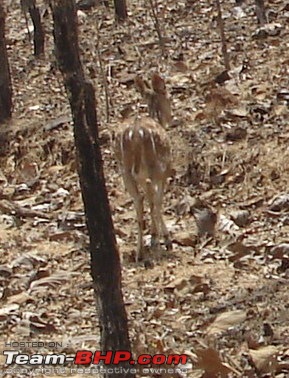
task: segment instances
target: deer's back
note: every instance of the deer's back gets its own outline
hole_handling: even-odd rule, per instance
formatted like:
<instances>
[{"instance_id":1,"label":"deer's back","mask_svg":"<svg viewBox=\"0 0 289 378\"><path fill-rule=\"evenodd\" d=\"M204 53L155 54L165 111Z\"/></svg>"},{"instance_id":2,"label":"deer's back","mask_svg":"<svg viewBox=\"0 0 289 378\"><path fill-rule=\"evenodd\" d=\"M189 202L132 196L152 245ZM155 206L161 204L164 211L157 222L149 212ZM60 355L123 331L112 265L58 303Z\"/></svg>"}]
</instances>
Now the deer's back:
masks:
<instances>
[{"instance_id":1,"label":"deer's back","mask_svg":"<svg viewBox=\"0 0 289 378\"><path fill-rule=\"evenodd\" d=\"M150 118L143 118L141 119L128 119L123 125L122 131L117 135L116 142L116 156L119 161L124 173L129 172L135 177L137 181L144 181L148 179L152 181L164 180L171 175L171 165L170 146L168 138L165 131L160 124Z\"/></svg>"}]
</instances>

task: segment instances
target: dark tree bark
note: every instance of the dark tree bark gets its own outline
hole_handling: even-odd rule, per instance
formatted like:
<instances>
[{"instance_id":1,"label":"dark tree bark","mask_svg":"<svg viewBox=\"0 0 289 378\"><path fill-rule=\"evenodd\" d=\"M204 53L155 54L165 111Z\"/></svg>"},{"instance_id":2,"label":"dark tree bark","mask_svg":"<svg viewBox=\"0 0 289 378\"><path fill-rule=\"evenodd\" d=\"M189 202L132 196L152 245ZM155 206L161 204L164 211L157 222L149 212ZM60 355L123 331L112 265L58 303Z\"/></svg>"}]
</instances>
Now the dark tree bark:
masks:
<instances>
[{"instance_id":1,"label":"dark tree bark","mask_svg":"<svg viewBox=\"0 0 289 378\"><path fill-rule=\"evenodd\" d=\"M118 22L122 22L126 20L127 18L127 9L126 0L114 0L114 4L115 10L116 19Z\"/></svg>"},{"instance_id":2,"label":"dark tree bark","mask_svg":"<svg viewBox=\"0 0 289 378\"><path fill-rule=\"evenodd\" d=\"M41 18L39 9L36 5L36 0L21 0L21 7L25 17L26 21L27 25L28 24L26 15L27 11L29 12L31 19L33 23L34 31L33 37L34 47L34 55L37 57L43 54L44 54L45 36L45 34L43 26L41 22ZM30 33L28 28L29 37L30 39Z\"/></svg>"},{"instance_id":3,"label":"dark tree bark","mask_svg":"<svg viewBox=\"0 0 289 378\"><path fill-rule=\"evenodd\" d=\"M40 12L36 4L35 0L31 0L31 4L29 7L29 13L33 23L34 29L34 55L38 57L39 56L43 54L44 54L45 34L43 26L41 22L41 19Z\"/></svg>"},{"instance_id":4,"label":"dark tree bark","mask_svg":"<svg viewBox=\"0 0 289 378\"><path fill-rule=\"evenodd\" d=\"M127 319L122 295L121 282L121 272L119 256L117 249L110 209L105 184L101 152L99 144L94 89L90 82L86 82L80 60L78 42L76 9L74 0L53 0L51 5L53 14L54 26L54 36L58 63L64 78L64 82L70 103L73 119L75 140L78 162L78 170L88 229L90 240L91 270L99 313L101 337L101 352L123 350L131 351L128 334ZM135 376L132 371L126 371L120 376L131 378ZM115 372L111 373L107 372L104 377L121 377ZM118 365L125 368L132 367L128 362Z\"/></svg>"},{"instance_id":5,"label":"dark tree bark","mask_svg":"<svg viewBox=\"0 0 289 378\"><path fill-rule=\"evenodd\" d=\"M27 16L29 0L20 0L20 2L21 10L25 19L26 26L28 34L29 39L30 43L32 39L29 27L28 17Z\"/></svg>"},{"instance_id":6,"label":"dark tree bark","mask_svg":"<svg viewBox=\"0 0 289 378\"><path fill-rule=\"evenodd\" d=\"M255 0L256 16L257 16L258 24L261 26L265 25L267 21L266 18L266 12L264 0Z\"/></svg>"},{"instance_id":7,"label":"dark tree bark","mask_svg":"<svg viewBox=\"0 0 289 378\"><path fill-rule=\"evenodd\" d=\"M2 0L0 2L0 122L3 122L11 117L12 113L12 87L11 80L10 71L7 52L5 34L5 14L3 6Z\"/></svg>"}]
</instances>

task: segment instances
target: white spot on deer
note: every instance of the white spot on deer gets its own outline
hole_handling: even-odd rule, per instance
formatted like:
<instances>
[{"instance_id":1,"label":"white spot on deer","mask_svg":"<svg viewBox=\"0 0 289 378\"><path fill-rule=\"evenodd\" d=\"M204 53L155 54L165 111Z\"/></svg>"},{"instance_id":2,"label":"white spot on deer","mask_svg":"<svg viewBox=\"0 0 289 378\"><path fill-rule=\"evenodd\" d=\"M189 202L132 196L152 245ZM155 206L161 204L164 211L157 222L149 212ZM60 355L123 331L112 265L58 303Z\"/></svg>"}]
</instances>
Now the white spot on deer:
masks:
<instances>
[{"instance_id":1,"label":"white spot on deer","mask_svg":"<svg viewBox=\"0 0 289 378\"><path fill-rule=\"evenodd\" d=\"M163 173L167 171L167 164L163 162L160 163L160 169L162 173L163 171Z\"/></svg>"},{"instance_id":2,"label":"white spot on deer","mask_svg":"<svg viewBox=\"0 0 289 378\"><path fill-rule=\"evenodd\" d=\"M150 138L154 154L155 156L157 153L155 143L153 131L151 130L149 130L150 136Z\"/></svg>"},{"instance_id":3,"label":"white spot on deer","mask_svg":"<svg viewBox=\"0 0 289 378\"><path fill-rule=\"evenodd\" d=\"M128 135L128 139L131 140L132 140L133 136L133 129L130 129Z\"/></svg>"},{"instance_id":4,"label":"white spot on deer","mask_svg":"<svg viewBox=\"0 0 289 378\"><path fill-rule=\"evenodd\" d=\"M119 142L120 144L120 148L122 160L123 160L124 156L124 140L125 134L122 134Z\"/></svg>"}]
</instances>

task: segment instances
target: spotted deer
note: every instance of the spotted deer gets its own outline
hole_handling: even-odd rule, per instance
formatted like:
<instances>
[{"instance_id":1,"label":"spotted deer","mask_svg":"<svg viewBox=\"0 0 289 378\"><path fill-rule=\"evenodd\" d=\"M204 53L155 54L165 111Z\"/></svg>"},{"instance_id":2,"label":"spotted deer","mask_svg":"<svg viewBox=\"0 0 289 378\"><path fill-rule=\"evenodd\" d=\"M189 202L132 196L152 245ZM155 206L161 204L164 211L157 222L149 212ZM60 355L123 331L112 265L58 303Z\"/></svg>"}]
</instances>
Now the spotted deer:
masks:
<instances>
[{"instance_id":1,"label":"spotted deer","mask_svg":"<svg viewBox=\"0 0 289 378\"><path fill-rule=\"evenodd\" d=\"M136 77L135 82L136 87L146 101L150 117L136 118L131 118L125 121L121 130L116 136L115 150L117 159L120 165L125 187L133 199L136 211L138 227L138 238L136 256L136 261L143 258L144 254L144 245L143 241L144 225L144 208L143 203L145 197L149 203L151 219L151 246L154 250L160 246L160 237L164 238L165 245L168 250L172 248L172 244L170 238L169 233L162 216L162 207L163 197L167 179L171 174L171 153L169 140L167 135L165 129L171 122L171 108L164 81L157 73L152 75L151 84L143 80L140 76Z\"/></svg>"}]
</instances>

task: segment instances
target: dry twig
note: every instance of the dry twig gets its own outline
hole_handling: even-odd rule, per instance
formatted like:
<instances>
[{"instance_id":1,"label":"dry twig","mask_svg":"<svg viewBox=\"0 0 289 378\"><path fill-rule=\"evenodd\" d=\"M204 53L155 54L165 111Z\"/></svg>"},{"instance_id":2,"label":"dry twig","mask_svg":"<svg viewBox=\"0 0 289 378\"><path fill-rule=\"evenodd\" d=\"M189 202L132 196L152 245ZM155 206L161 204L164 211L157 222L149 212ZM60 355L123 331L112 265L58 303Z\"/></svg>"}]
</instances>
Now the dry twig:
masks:
<instances>
[{"instance_id":1,"label":"dry twig","mask_svg":"<svg viewBox=\"0 0 289 378\"><path fill-rule=\"evenodd\" d=\"M162 34L159 20L157 14L157 8L156 3L153 2L153 0L149 0L150 8L155 28L156 31L158 36L160 48L161 50L162 56L166 56L165 47L164 39Z\"/></svg>"}]
</instances>

